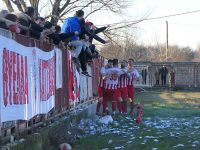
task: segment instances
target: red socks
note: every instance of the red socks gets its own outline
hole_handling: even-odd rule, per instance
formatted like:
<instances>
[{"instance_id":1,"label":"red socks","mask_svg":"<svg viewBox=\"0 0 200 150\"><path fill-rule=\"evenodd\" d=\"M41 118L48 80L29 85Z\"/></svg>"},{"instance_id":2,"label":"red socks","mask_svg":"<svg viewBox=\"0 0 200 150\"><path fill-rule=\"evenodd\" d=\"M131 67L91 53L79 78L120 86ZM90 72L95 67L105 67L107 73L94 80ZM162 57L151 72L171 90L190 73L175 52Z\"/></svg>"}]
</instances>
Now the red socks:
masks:
<instances>
[{"instance_id":1,"label":"red socks","mask_svg":"<svg viewBox=\"0 0 200 150\"><path fill-rule=\"evenodd\" d=\"M127 113L127 101L123 101L122 104L122 111L123 113Z\"/></svg>"},{"instance_id":2,"label":"red socks","mask_svg":"<svg viewBox=\"0 0 200 150\"><path fill-rule=\"evenodd\" d=\"M118 101L118 109L121 114L123 111L123 103L120 101Z\"/></svg>"},{"instance_id":3,"label":"red socks","mask_svg":"<svg viewBox=\"0 0 200 150\"><path fill-rule=\"evenodd\" d=\"M97 104L96 113L99 113L101 105L102 105L102 102L98 102Z\"/></svg>"}]
</instances>

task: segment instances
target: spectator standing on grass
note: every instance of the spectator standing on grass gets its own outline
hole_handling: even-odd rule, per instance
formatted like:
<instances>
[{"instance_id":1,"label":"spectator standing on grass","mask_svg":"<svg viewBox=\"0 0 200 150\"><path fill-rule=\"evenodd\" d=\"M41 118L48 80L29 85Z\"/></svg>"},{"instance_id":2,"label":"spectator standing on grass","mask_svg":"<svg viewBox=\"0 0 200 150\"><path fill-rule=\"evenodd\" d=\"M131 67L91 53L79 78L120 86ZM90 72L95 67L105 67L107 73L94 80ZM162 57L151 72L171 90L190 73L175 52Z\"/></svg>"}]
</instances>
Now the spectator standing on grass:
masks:
<instances>
[{"instance_id":1,"label":"spectator standing on grass","mask_svg":"<svg viewBox=\"0 0 200 150\"><path fill-rule=\"evenodd\" d=\"M175 73L173 69L169 74L169 86L170 88L174 88L175 84Z\"/></svg>"},{"instance_id":2,"label":"spectator standing on grass","mask_svg":"<svg viewBox=\"0 0 200 150\"><path fill-rule=\"evenodd\" d=\"M147 70L148 69L144 68L142 70L142 84L145 84L146 85L147 72Z\"/></svg>"},{"instance_id":3,"label":"spectator standing on grass","mask_svg":"<svg viewBox=\"0 0 200 150\"><path fill-rule=\"evenodd\" d=\"M157 68L156 71L154 75L155 75L156 84L158 87L160 78L159 71Z\"/></svg>"},{"instance_id":4,"label":"spectator standing on grass","mask_svg":"<svg viewBox=\"0 0 200 150\"><path fill-rule=\"evenodd\" d=\"M164 64L163 66L160 70L161 80L162 86L166 86L166 82L168 73L168 70L166 66Z\"/></svg>"}]
</instances>

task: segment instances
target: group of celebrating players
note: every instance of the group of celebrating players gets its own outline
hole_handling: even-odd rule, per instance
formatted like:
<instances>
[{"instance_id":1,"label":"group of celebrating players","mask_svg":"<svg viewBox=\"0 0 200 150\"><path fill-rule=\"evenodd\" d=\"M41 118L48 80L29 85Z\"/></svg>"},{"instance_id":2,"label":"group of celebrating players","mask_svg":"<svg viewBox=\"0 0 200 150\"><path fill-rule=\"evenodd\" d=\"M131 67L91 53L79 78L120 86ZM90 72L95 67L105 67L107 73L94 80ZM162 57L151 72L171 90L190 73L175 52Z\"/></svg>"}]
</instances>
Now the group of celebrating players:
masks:
<instances>
[{"instance_id":1,"label":"group of celebrating players","mask_svg":"<svg viewBox=\"0 0 200 150\"><path fill-rule=\"evenodd\" d=\"M128 61L124 60L120 62L120 68L119 66L118 59L109 59L107 64L101 68L100 75L101 73L98 89L98 93L99 99L97 105L96 114L98 115L102 114L100 112L100 108L103 103L103 115L105 115L109 114L108 102L111 102L112 108L112 115L116 114L116 111L118 107L118 109L120 114L127 114L127 105L128 99L130 102L130 115L133 115L134 111L134 80L139 78L139 74L137 70L134 68L133 63L134 65L134 61L133 59L129 59Z\"/></svg>"}]
</instances>

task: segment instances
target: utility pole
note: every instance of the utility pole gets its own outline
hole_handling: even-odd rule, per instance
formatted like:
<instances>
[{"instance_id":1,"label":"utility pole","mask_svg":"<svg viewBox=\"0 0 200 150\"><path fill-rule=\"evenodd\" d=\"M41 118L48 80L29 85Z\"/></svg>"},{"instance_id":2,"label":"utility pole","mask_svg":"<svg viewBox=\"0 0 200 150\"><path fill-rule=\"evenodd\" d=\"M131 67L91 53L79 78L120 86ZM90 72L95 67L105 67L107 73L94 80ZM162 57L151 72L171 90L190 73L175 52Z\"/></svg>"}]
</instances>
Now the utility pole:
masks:
<instances>
[{"instance_id":1,"label":"utility pole","mask_svg":"<svg viewBox=\"0 0 200 150\"><path fill-rule=\"evenodd\" d=\"M168 59L168 21L166 21L166 61L165 59L166 63Z\"/></svg>"}]
</instances>

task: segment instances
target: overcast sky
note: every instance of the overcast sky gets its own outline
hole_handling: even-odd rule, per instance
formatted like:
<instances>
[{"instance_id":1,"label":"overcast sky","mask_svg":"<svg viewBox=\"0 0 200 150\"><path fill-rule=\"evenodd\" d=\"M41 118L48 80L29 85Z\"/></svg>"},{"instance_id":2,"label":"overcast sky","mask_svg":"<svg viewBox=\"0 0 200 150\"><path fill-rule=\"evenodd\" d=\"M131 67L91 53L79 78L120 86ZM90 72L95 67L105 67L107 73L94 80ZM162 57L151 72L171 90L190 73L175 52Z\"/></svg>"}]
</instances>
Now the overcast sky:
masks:
<instances>
[{"instance_id":1,"label":"overcast sky","mask_svg":"<svg viewBox=\"0 0 200 150\"><path fill-rule=\"evenodd\" d=\"M137 37L139 42L145 44L156 44L156 42L163 43L166 41L166 19L169 24L169 44L176 44L180 46L189 46L195 49L200 45L200 12L196 13L179 16L161 19L156 20L144 21L138 24L139 29L137 31ZM179 13L191 11L200 9L200 0L134 0L131 6L127 9L126 14L129 18L124 18L131 20L139 19L144 16L149 15L148 17L155 17L162 16ZM119 17L115 16L112 14L104 14L100 13L90 17L96 24L105 24L111 22L117 22L121 21Z\"/></svg>"}]
</instances>

